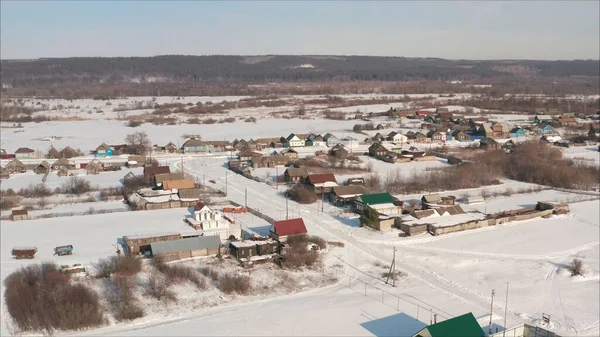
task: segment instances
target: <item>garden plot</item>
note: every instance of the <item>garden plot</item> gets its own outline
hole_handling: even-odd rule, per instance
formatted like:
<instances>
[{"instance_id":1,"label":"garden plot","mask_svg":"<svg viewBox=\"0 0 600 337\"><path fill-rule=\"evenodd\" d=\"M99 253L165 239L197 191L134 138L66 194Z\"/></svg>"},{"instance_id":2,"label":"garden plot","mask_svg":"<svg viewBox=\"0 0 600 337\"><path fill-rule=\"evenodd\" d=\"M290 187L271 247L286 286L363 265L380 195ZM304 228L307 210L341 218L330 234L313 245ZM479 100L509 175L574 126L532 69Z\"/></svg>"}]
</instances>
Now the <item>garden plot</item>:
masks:
<instances>
[{"instance_id":1,"label":"garden plot","mask_svg":"<svg viewBox=\"0 0 600 337\"><path fill-rule=\"evenodd\" d=\"M102 172L96 175L83 175L78 177L89 181L92 187L97 187L101 188L110 187L118 187L122 186L122 178L130 172L137 175L141 175L143 172L143 168L135 168L131 169L123 169L118 171ZM11 175L8 179L0 181L0 187L4 190L11 188L16 191L21 188L25 188L31 185L36 185L42 183L43 175L39 175L30 171L26 173ZM66 183L71 177L59 177L56 172L51 172L47 177L45 184L49 189L53 191L58 187L60 187Z\"/></svg>"},{"instance_id":2,"label":"garden plot","mask_svg":"<svg viewBox=\"0 0 600 337\"><path fill-rule=\"evenodd\" d=\"M598 152L598 145L594 146L587 146L564 148L562 150L564 157L568 158L585 163L589 165L600 165L600 152Z\"/></svg>"}]
</instances>

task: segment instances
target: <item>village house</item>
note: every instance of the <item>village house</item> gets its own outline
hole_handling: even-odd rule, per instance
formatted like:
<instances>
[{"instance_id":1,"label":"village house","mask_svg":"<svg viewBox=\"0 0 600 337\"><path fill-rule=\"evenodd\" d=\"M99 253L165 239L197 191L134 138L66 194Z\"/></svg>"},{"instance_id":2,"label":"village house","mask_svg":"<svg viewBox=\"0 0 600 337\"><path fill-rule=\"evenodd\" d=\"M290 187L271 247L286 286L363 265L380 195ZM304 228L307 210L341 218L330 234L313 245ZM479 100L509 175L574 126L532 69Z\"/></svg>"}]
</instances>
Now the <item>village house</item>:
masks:
<instances>
[{"instance_id":1,"label":"village house","mask_svg":"<svg viewBox=\"0 0 600 337\"><path fill-rule=\"evenodd\" d=\"M247 162L252 160L255 158L259 158L263 156L262 153L254 152L253 152L249 150L244 150L238 154L238 159L243 162Z\"/></svg>"},{"instance_id":2,"label":"village house","mask_svg":"<svg viewBox=\"0 0 600 337\"><path fill-rule=\"evenodd\" d=\"M96 157L109 157L113 155L113 149L105 143L102 143L101 145L96 148L94 152Z\"/></svg>"},{"instance_id":3,"label":"village house","mask_svg":"<svg viewBox=\"0 0 600 337\"><path fill-rule=\"evenodd\" d=\"M380 133L379 132L375 134L372 138L373 141L377 142L381 142L385 141L385 137Z\"/></svg>"},{"instance_id":4,"label":"village house","mask_svg":"<svg viewBox=\"0 0 600 337\"><path fill-rule=\"evenodd\" d=\"M195 184L193 180L191 179L179 179L177 180L166 180L162 182L162 189L165 190L179 190L190 189L195 188Z\"/></svg>"},{"instance_id":5,"label":"village house","mask_svg":"<svg viewBox=\"0 0 600 337\"><path fill-rule=\"evenodd\" d=\"M312 134L308 136L305 142L305 146L321 147L325 147L326 146L326 142L325 141L321 135Z\"/></svg>"},{"instance_id":6,"label":"village house","mask_svg":"<svg viewBox=\"0 0 600 337\"><path fill-rule=\"evenodd\" d=\"M4 168L9 174L18 173L22 173L26 172L27 168L20 160L15 158L8 162Z\"/></svg>"},{"instance_id":7,"label":"village house","mask_svg":"<svg viewBox=\"0 0 600 337\"><path fill-rule=\"evenodd\" d=\"M379 143L374 143L369 147L368 151L369 155L370 155L374 157L383 157L387 155L390 151L382 145Z\"/></svg>"},{"instance_id":8,"label":"village house","mask_svg":"<svg viewBox=\"0 0 600 337\"><path fill-rule=\"evenodd\" d=\"M438 143L440 143L444 141L445 140L445 136L440 132L435 130L430 130L432 131L428 132L427 137L431 139L431 142Z\"/></svg>"},{"instance_id":9,"label":"village house","mask_svg":"<svg viewBox=\"0 0 600 337\"><path fill-rule=\"evenodd\" d=\"M258 150L259 151L265 148L265 146L261 144L257 141L253 139L250 139L247 143L245 148L248 150L254 151Z\"/></svg>"},{"instance_id":10,"label":"village house","mask_svg":"<svg viewBox=\"0 0 600 337\"><path fill-rule=\"evenodd\" d=\"M526 130L520 127L515 127L510 130L510 138L525 138L526 136Z\"/></svg>"},{"instance_id":11,"label":"village house","mask_svg":"<svg viewBox=\"0 0 600 337\"><path fill-rule=\"evenodd\" d=\"M460 141L462 142L471 140L471 138L469 134L463 130L454 130L452 133L452 135L456 141Z\"/></svg>"},{"instance_id":12,"label":"village house","mask_svg":"<svg viewBox=\"0 0 600 337\"><path fill-rule=\"evenodd\" d=\"M314 174L308 175L307 183L312 187L317 194L325 193L329 191L333 187L338 186L336 179L333 173L327 173L323 174Z\"/></svg>"},{"instance_id":13,"label":"village house","mask_svg":"<svg viewBox=\"0 0 600 337\"><path fill-rule=\"evenodd\" d=\"M335 156L339 158L344 158L350 155L351 151L343 145L341 144L337 144L329 150L329 155Z\"/></svg>"},{"instance_id":14,"label":"village house","mask_svg":"<svg viewBox=\"0 0 600 337\"><path fill-rule=\"evenodd\" d=\"M162 187L164 182L167 181L173 181L186 179L183 172L175 172L173 173L159 173L154 175L154 183L155 187Z\"/></svg>"},{"instance_id":15,"label":"village house","mask_svg":"<svg viewBox=\"0 0 600 337\"><path fill-rule=\"evenodd\" d=\"M290 159L297 159L298 157L298 152L292 148L288 148L280 152L281 155Z\"/></svg>"},{"instance_id":16,"label":"village house","mask_svg":"<svg viewBox=\"0 0 600 337\"><path fill-rule=\"evenodd\" d=\"M341 141L339 138L330 133L327 133L323 138L323 139L326 143L327 148L328 147L332 147L340 143Z\"/></svg>"},{"instance_id":17,"label":"village house","mask_svg":"<svg viewBox=\"0 0 600 337\"><path fill-rule=\"evenodd\" d=\"M534 128L534 132L538 134L539 135L551 135L555 134L554 128L551 125L547 124L545 125L540 125Z\"/></svg>"},{"instance_id":18,"label":"village house","mask_svg":"<svg viewBox=\"0 0 600 337\"><path fill-rule=\"evenodd\" d=\"M182 145L181 150L185 153L207 153L224 152L229 148L230 144L226 141L204 141L200 139L196 139L192 138L194 139L189 139Z\"/></svg>"},{"instance_id":19,"label":"village house","mask_svg":"<svg viewBox=\"0 0 600 337\"><path fill-rule=\"evenodd\" d=\"M18 159L29 159L34 158L34 150L26 147L21 147L23 148L18 148L15 152L15 158Z\"/></svg>"},{"instance_id":20,"label":"village house","mask_svg":"<svg viewBox=\"0 0 600 337\"><path fill-rule=\"evenodd\" d=\"M265 240L257 240L235 241L229 242L229 254L238 260L244 262L251 261L253 262L267 259L271 257L279 251L280 244L274 240L269 239Z\"/></svg>"},{"instance_id":21,"label":"village house","mask_svg":"<svg viewBox=\"0 0 600 337\"><path fill-rule=\"evenodd\" d=\"M248 144L244 139L239 139L241 140L235 139L231 144L233 149L238 151L246 148Z\"/></svg>"},{"instance_id":22,"label":"village house","mask_svg":"<svg viewBox=\"0 0 600 337\"><path fill-rule=\"evenodd\" d=\"M395 131L393 131L389 133L387 137L387 140L394 143L408 143L408 137L402 134Z\"/></svg>"},{"instance_id":23,"label":"village house","mask_svg":"<svg viewBox=\"0 0 600 337\"><path fill-rule=\"evenodd\" d=\"M148 166L144 167L144 180L148 183L156 184L155 183L154 177L156 174L165 173L170 173L170 167L168 166Z\"/></svg>"},{"instance_id":24,"label":"village house","mask_svg":"<svg viewBox=\"0 0 600 337\"><path fill-rule=\"evenodd\" d=\"M27 220L28 218L28 210L26 209L17 209L11 211L11 219L12 221Z\"/></svg>"},{"instance_id":25,"label":"village house","mask_svg":"<svg viewBox=\"0 0 600 337\"><path fill-rule=\"evenodd\" d=\"M366 193L367 189L360 185L350 185L348 186L337 186L332 188L329 197L331 202L338 206L351 205L357 197Z\"/></svg>"},{"instance_id":26,"label":"village house","mask_svg":"<svg viewBox=\"0 0 600 337\"><path fill-rule=\"evenodd\" d=\"M222 241L226 241L232 238L236 239L241 237L241 228L238 226L225 219L220 211L215 209L212 209L202 202L198 202L193 209L193 219L187 218L187 221L197 230L202 230L204 236L210 236L215 235L219 237Z\"/></svg>"},{"instance_id":27,"label":"village house","mask_svg":"<svg viewBox=\"0 0 600 337\"><path fill-rule=\"evenodd\" d=\"M68 170L66 171L75 169L75 165L76 166L74 162L69 160L66 158L61 158L57 160L52 164L52 170L59 170L63 169Z\"/></svg>"},{"instance_id":28,"label":"village house","mask_svg":"<svg viewBox=\"0 0 600 337\"><path fill-rule=\"evenodd\" d=\"M510 130L507 124L494 122L491 126L492 132L492 138L508 138L510 135Z\"/></svg>"},{"instance_id":29,"label":"village house","mask_svg":"<svg viewBox=\"0 0 600 337\"><path fill-rule=\"evenodd\" d=\"M287 157L279 155L273 155L271 156L257 157L253 158L250 162L250 166L254 168L259 168L264 167L271 168L279 166L285 166L290 163L290 159Z\"/></svg>"},{"instance_id":30,"label":"village house","mask_svg":"<svg viewBox=\"0 0 600 337\"><path fill-rule=\"evenodd\" d=\"M160 153L174 153L178 152L179 149L178 148L174 143L170 142L163 146L160 146L155 144L153 147L153 152Z\"/></svg>"},{"instance_id":31,"label":"village house","mask_svg":"<svg viewBox=\"0 0 600 337\"><path fill-rule=\"evenodd\" d=\"M480 140L480 148L487 150L494 150L501 149L502 145L492 138L487 138L487 137Z\"/></svg>"},{"instance_id":32,"label":"village house","mask_svg":"<svg viewBox=\"0 0 600 337\"><path fill-rule=\"evenodd\" d=\"M549 123L553 120L552 116L539 114L534 117L534 122L537 124Z\"/></svg>"},{"instance_id":33,"label":"village house","mask_svg":"<svg viewBox=\"0 0 600 337\"><path fill-rule=\"evenodd\" d=\"M362 215L366 207L369 207L374 210L381 214L393 215L394 214L402 214L402 204L398 201L388 193L384 192L385 193L368 194L364 194L357 197L354 203L353 208L354 211Z\"/></svg>"},{"instance_id":34,"label":"village house","mask_svg":"<svg viewBox=\"0 0 600 337\"><path fill-rule=\"evenodd\" d=\"M293 133L292 133L287 137L286 137L284 142L284 147L304 147L305 145L305 140L299 137Z\"/></svg>"},{"instance_id":35,"label":"village house","mask_svg":"<svg viewBox=\"0 0 600 337\"><path fill-rule=\"evenodd\" d=\"M86 174L91 175L95 175L103 171L104 170L102 162L96 159L92 159L89 163L85 164L81 164L81 168L86 170Z\"/></svg>"},{"instance_id":36,"label":"village house","mask_svg":"<svg viewBox=\"0 0 600 337\"><path fill-rule=\"evenodd\" d=\"M270 229L270 233L272 237L280 242L285 242L289 237L297 235L303 235L307 234L307 230L302 218L298 218L294 219L284 220L275 221Z\"/></svg>"},{"instance_id":37,"label":"village house","mask_svg":"<svg viewBox=\"0 0 600 337\"><path fill-rule=\"evenodd\" d=\"M416 132L414 135L414 140L418 143L425 143L429 142L429 138L424 134L420 132Z\"/></svg>"},{"instance_id":38,"label":"village house","mask_svg":"<svg viewBox=\"0 0 600 337\"><path fill-rule=\"evenodd\" d=\"M350 136L345 136L347 137L342 138L339 144L351 147L354 145L358 145L359 143L358 139L355 138Z\"/></svg>"},{"instance_id":39,"label":"village house","mask_svg":"<svg viewBox=\"0 0 600 337\"><path fill-rule=\"evenodd\" d=\"M286 183L296 183L304 181L308 176L308 172L306 168L287 168L284 173L284 179Z\"/></svg>"},{"instance_id":40,"label":"village house","mask_svg":"<svg viewBox=\"0 0 600 337\"><path fill-rule=\"evenodd\" d=\"M59 152L59 157L68 158L72 158L77 157L80 155L79 151L78 151L74 149L69 146L67 146Z\"/></svg>"},{"instance_id":41,"label":"village house","mask_svg":"<svg viewBox=\"0 0 600 337\"><path fill-rule=\"evenodd\" d=\"M434 321L434 324L429 325L416 332L412 337L446 337L450 336L471 337L485 337L486 335L472 313L468 313L460 316L454 317L438 323Z\"/></svg>"},{"instance_id":42,"label":"village house","mask_svg":"<svg viewBox=\"0 0 600 337\"><path fill-rule=\"evenodd\" d=\"M165 262L173 261L201 256L215 256L220 254L221 240L215 236L196 236L198 237L193 237L150 243L150 249L151 255L155 258L159 258Z\"/></svg>"},{"instance_id":43,"label":"village house","mask_svg":"<svg viewBox=\"0 0 600 337\"><path fill-rule=\"evenodd\" d=\"M264 148L269 147L273 148L277 147L281 147L283 146L280 141L280 138L257 138L256 142L262 146Z\"/></svg>"},{"instance_id":44,"label":"village house","mask_svg":"<svg viewBox=\"0 0 600 337\"><path fill-rule=\"evenodd\" d=\"M442 206L451 206L455 204L456 198L453 196L447 196L443 197L438 194L430 194L422 196L421 201L423 209L427 209L434 208Z\"/></svg>"},{"instance_id":45,"label":"village house","mask_svg":"<svg viewBox=\"0 0 600 337\"><path fill-rule=\"evenodd\" d=\"M4 167L0 167L0 179L8 179L10 176L9 171L8 173Z\"/></svg>"},{"instance_id":46,"label":"village house","mask_svg":"<svg viewBox=\"0 0 600 337\"><path fill-rule=\"evenodd\" d=\"M43 160L39 165L34 168L34 172L37 174L46 174L50 172L50 165L47 161Z\"/></svg>"}]
</instances>

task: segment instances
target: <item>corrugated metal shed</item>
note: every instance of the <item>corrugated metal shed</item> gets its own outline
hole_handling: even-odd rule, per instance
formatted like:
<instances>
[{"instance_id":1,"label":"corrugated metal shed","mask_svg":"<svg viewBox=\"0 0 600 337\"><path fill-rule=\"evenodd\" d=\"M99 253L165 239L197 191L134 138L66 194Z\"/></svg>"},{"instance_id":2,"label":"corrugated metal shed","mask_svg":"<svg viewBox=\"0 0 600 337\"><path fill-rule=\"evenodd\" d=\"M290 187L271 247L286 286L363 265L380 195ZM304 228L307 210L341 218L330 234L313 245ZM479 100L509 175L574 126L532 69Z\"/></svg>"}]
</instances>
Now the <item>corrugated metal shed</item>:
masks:
<instances>
[{"instance_id":1,"label":"corrugated metal shed","mask_svg":"<svg viewBox=\"0 0 600 337\"><path fill-rule=\"evenodd\" d=\"M182 252L187 251L201 249L212 249L220 247L221 241L219 236L215 235L216 236L205 236L159 242L155 242L151 243L151 250L154 255L163 254Z\"/></svg>"}]
</instances>

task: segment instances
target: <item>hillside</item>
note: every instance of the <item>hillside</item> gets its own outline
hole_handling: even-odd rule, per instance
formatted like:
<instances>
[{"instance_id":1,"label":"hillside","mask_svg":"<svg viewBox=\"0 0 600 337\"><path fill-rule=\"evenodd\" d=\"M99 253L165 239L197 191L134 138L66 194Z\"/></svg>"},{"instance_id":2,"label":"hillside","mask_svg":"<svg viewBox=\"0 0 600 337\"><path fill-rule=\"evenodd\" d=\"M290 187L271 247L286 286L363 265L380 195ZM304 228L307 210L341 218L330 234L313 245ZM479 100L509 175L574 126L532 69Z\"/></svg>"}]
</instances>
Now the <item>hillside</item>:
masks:
<instances>
[{"instance_id":1,"label":"hillside","mask_svg":"<svg viewBox=\"0 0 600 337\"><path fill-rule=\"evenodd\" d=\"M427 80L475 80L503 76L519 78L591 76L600 76L600 62L596 60L552 61L489 61L451 60L432 58L377 57L367 56L194 56L171 55L167 56L116 58L64 58L29 60L0 60L0 78L4 86L16 88L46 86L136 83L243 83L293 82L323 82L332 80L351 81L404 81Z\"/></svg>"}]
</instances>

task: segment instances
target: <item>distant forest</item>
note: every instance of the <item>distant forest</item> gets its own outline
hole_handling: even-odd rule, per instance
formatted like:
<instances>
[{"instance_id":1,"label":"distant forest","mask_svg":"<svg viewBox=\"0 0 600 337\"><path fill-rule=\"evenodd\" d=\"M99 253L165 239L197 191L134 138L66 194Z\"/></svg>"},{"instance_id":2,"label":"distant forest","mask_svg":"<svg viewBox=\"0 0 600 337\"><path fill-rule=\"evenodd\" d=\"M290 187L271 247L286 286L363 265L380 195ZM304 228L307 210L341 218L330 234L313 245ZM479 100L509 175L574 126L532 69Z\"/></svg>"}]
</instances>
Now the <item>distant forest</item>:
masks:
<instances>
[{"instance_id":1,"label":"distant forest","mask_svg":"<svg viewBox=\"0 0 600 337\"><path fill-rule=\"evenodd\" d=\"M450 60L431 58L376 57L366 56L174 56L115 58L64 58L29 60L3 60L0 64L0 77L3 85L15 88L60 85L114 84L125 83L224 83L259 84L277 82L375 81L462 80L478 80L508 75L519 78L589 76L600 77L600 62L595 60L555 61L486 61Z\"/></svg>"}]
</instances>

